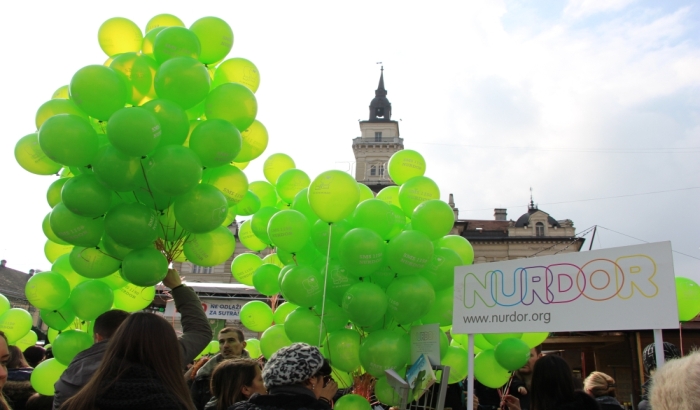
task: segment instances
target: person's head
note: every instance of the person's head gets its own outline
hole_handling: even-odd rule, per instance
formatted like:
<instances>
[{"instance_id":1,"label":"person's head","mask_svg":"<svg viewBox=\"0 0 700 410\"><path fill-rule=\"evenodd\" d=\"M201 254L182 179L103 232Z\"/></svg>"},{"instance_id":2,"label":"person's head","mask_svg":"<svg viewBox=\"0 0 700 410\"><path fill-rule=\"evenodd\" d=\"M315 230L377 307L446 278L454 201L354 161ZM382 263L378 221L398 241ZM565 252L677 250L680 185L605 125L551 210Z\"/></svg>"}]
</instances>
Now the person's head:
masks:
<instances>
[{"instance_id":1,"label":"person's head","mask_svg":"<svg viewBox=\"0 0 700 410\"><path fill-rule=\"evenodd\" d=\"M2 409L9 409L9 407L5 400L4 396L2 393L2 389L6 383L8 374L7 369L7 365L11 358L7 339L4 332L0 331L0 406L2 406Z\"/></svg>"},{"instance_id":2,"label":"person's head","mask_svg":"<svg viewBox=\"0 0 700 410\"><path fill-rule=\"evenodd\" d=\"M16 346L9 346L10 355L10 359L7 364L7 369L15 369L27 367L29 366L27 362L24 357L20 348Z\"/></svg>"},{"instance_id":3,"label":"person's head","mask_svg":"<svg viewBox=\"0 0 700 410\"><path fill-rule=\"evenodd\" d=\"M528 375L532 374L535 362L540 358L541 354L541 346L537 346L537 347L530 349L530 353L528 361L525 365L518 370L518 373L522 375Z\"/></svg>"},{"instance_id":4,"label":"person's head","mask_svg":"<svg viewBox=\"0 0 700 410\"><path fill-rule=\"evenodd\" d=\"M656 368L656 348L654 343L653 343L646 346L643 351L643 362L645 373L648 375L652 375ZM663 351L665 360L670 360L678 358L682 356L680 351L674 344L667 342L663 342Z\"/></svg>"},{"instance_id":5,"label":"person's head","mask_svg":"<svg viewBox=\"0 0 700 410\"><path fill-rule=\"evenodd\" d=\"M555 355L548 355L542 357L535 362L533 369L531 387L531 410L552 410L558 408L558 406L574 399L574 385L572 372L566 361L560 357Z\"/></svg>"},{"instance_id":6,"label":"person's head","mask_svg":"<svg viewBox=\"0 0 700 410\"><path fill-rule=\"evenodd\" d=\"M243 333L240 329L232 327L226 327L219 332L218 339L220 348L220 352L224 359L230 359L241 357L243 351L246 346Z\"/></svg>"},{"instance_id":7,"label":"person's head","mask_svg":"<svg viewBox=\"0 0 700 410\"><path fill-rule=\"evenodd\" d=\"M70 410L95 408L96 399L108 389L111 382L117 380L125 374L129 368L139 365L148 368L154 372L164 387L165 392L170 394L180 403L183 408L194 409L194 405L188 391L183 372L183 368L181 348L174 330L166 320L152 313L138 312L130 314L113 335L104 354L101 365L86 386L77 395L65 402L66 409Z\"/></svg>"},{"instance_id":8,"label":"person's head","mask_svg":"<svg viewBox=\"0 0 700 410\"><path fill-rule=\"evenodd\" d=\"M122 310L115 309L105 312L96 318L94 324L94 336L95 342L97 342L111 338L122 323L129 315L129 313Z\"/></svg>"},{"instance_id":9,"label":"person's head","mask_svg":"<svg viewBox=\"0 0 700 410\"><path fill-rule=\"evenodd\" d=\"M697 388L700 384L700 351L696 351L684 357L671 360L667 362L660 368L655 373L652 380L651 390L649 394L649 400L651 407L655 410L696 410L700 401L700 389Z\"/></svg>"},{"instance_id":10,"label":"person's head","mask_svg":"<svg viewBox=\"0 0 700 410\"><path fill-rule=\"evenodd\" d=\"M29 346L24 350L23 354L26 360L30 367L35 367L44 360L46 356L46 352L44 348L37 346Z\"/></svg>"},{"instance_id":11,"label":"person's head","mask_svg":"<svg viewBox=\"0 0 700 410\"><path fill-rule=\"evenodd\" d=\"M584 381L584 391L593 397L610 396L615 398L615 380L610 376L601 372L593 371Z\"/></svg>"},{"instance_id":12,"label":"person's head","mask_svg":"<svg viewBox=\"0 0 700 410\"><path fill-rule=\"evenodd\" d=\"M263 370L262 376L265 387L269 390L279 386L298 385L314 390L316 385L324 386L329 381L332 370L329 363L322 355L318 348L304 343L296 343L280 349L270 357Z\"/></svg>"},{"instance_id":13,"label":"person's head","mask_svg":"<svg viewBox=\"0 0 700 410\"><path fill-rule=\"evenodd\" d=\"M213 396L217 398L217 410L226 410L235 403L246 400L255 393L266 394L267 391L264 385L259 364L254 359L233 359L231 360L225 360L217 366L211 376L210 389Z\"/></svg>"}]
</instances>

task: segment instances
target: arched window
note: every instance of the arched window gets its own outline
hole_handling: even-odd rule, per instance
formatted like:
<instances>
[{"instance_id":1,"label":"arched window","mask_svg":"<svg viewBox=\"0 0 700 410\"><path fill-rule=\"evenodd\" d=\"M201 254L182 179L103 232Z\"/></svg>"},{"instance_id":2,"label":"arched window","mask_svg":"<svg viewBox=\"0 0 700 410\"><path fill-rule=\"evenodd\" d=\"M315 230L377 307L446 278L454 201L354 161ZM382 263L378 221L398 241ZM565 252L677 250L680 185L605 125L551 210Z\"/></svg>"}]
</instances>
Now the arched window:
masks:
<instances>
[{"instance_id":1,"label":"arched window","mask_svg":"<svg viewBox=\"0 0 700 410\"><path fill-rule=\"evenodd\" d=\"M535 226L536 234L536 236L540 237L545 236L544 231L544 224L541 222L537 222Z\"/></svg>"},{"instance_id":2,"label":"arched window","mask_svg":"<svg viewBox=\"0 0 700 410\"><path fill-rule=\"evenodd\" d=\"M382 164L383 165L379 165L379 175L382 176L384 175L384 165Z\"/></svg>"},{"instance_id":3,"label":"arched window","mask_svg":"<svg viewBox=\"0 0 700 410\"><path fill-rule=\"evenodd\" d=\"M372 176L376 176L377 174L377 169L375 165L371 165L370 168L370 175Z\"/></svg>"}]
</instances>

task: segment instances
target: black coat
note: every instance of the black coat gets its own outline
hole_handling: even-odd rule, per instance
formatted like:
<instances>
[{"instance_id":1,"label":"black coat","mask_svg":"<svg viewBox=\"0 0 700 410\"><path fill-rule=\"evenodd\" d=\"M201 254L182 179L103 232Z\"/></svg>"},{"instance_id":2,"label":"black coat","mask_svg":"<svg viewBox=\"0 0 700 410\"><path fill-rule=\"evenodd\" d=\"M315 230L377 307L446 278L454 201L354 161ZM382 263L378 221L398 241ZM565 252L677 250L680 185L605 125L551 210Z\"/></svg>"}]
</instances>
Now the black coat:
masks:
<instances>
[{"instance_id":1,"label":"black coat","mask_svg":"<svg viewBox=\"0 0 700 410\"><path fill-rule=\"evenodd\" d=\"M263 395L255 394L247 401L240 402L233 405L227 410L331 410L330 404L322 400L318 400L310 390L303 387L291 386L285 386L281 388L271 388L268 395Z\"/></svg>"}]
</instances>

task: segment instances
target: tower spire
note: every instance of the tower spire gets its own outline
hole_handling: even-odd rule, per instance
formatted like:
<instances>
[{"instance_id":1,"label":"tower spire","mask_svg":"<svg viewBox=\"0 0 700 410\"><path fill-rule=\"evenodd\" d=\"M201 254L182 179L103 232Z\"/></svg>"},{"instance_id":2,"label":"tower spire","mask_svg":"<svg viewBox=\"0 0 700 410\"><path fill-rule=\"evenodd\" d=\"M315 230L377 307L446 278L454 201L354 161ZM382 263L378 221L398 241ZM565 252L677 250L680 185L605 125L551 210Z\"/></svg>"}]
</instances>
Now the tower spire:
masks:
<instances>
[{"instance_id":1,"label":"tower spire","mask_svg":"<svg viewBox=\"0 0 700 410\"><path fill-rule=\"evenodd\" d=\"M385 89L383 75L383 71L384 69L382 64L381 68L381 71L379 83L378 88L375 93L376 97L377 96L381 95L378 93L382 92L385 97L387 93Z\"/></svg>"},{"instance_id":2,"label":"tower spire","mask_svg":"<svg viewBox=\"0 0 700 410\"><path fill-rule=\"evenodd\" d=\"M375 91L375 97L370 104L370 111L369 122L382 122L391 121L391 104L386 97L388 92L385 88L383 74L383 65L381 66L380 77L378 87ZM381 62L377 63L381 65Z\"/></svg>"},{"instance_id":3,"label":"tower spire","mask_svg":"<svg viewBox=\"0 0 700 410\"><path fill-rule=\"evenodd\" d=\"M536 210L538 209L533 200L533 190L531 186L530 188L530 202L528 206L528 210L531 211Z\"/></svg>"}]
</instances>

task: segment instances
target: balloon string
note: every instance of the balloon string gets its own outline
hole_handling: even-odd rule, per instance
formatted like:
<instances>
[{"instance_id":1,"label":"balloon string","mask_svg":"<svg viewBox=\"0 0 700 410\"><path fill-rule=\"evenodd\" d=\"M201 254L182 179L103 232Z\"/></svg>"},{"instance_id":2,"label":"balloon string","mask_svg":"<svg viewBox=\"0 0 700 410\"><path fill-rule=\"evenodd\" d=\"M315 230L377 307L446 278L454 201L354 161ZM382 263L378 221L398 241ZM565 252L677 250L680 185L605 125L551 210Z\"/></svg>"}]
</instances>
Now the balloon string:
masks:
<instances>
[{"instance_id":1,"label":"balloon string","mask_svg":"<svg viewBox=\"0 0 700 410\"><path fill-rule=\"evenodd\" d=\"M324 275L323 288L322 304L321 315L321 321L322 325L319 330L319 340L318 344L321 345L322 336L323 334L323 325L325 322L325 312L326 294L328 283L327 279L328 277L328 273L330 257L330 250L332 231L332 223L329 223L328 241L327 252L327 256Z\"/></svg>"}]
</instances>

